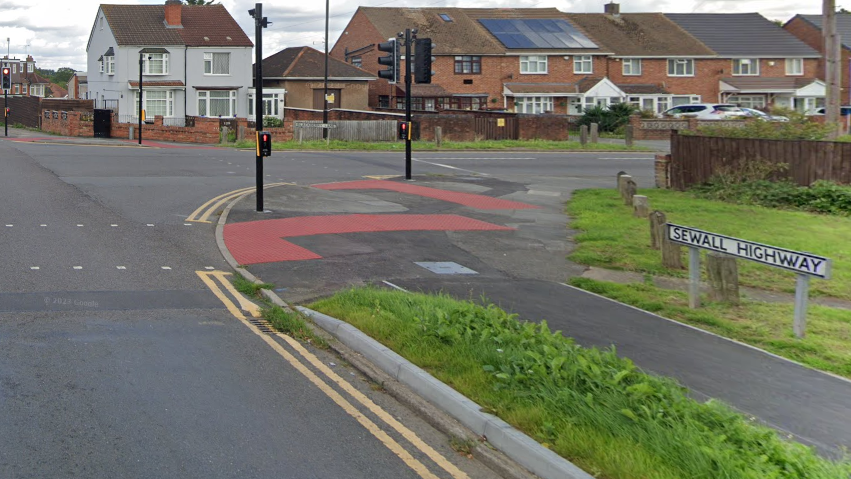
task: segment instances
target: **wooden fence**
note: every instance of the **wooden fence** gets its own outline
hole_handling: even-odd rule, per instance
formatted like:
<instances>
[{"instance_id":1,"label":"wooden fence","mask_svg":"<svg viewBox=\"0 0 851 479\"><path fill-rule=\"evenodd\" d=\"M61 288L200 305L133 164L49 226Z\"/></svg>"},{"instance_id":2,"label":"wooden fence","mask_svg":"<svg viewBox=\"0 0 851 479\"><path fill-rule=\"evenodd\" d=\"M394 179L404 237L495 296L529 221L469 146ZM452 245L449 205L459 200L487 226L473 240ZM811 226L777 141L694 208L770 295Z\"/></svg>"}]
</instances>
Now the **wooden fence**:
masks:
<instances>
[{"instance_id":1,"label":"wooden fence","mask_svg":"<svg viewBox=\"0 0 851 479\"><path fill-rule=\"evenodd\" d=\"M800 185L807 186L818 180L828 180L845 184L851 183L851 143L797 140L771 140L680 135L675 133L671 138L670 183L673 189L684 190L694 185L706 183L715 175L725 170L741 170L747 162L756 160L788 165L788 169L775 175L779 178L787 178Z\"/></svg>"},{"instance_id":2,"label":"wooden fence","mask_svg":"<svg viewBox=\"0 0 851 479\"><path fill-rule=\"evenodd\" d=\"M329 140L372 142L370 141L395 141L397 136L397 121L382 120L358 121L349 120L345 121L330 121ZM321 121L295 121L293 125L293 135L295 140L323 140Z\"/></svg>"}]
</instances>

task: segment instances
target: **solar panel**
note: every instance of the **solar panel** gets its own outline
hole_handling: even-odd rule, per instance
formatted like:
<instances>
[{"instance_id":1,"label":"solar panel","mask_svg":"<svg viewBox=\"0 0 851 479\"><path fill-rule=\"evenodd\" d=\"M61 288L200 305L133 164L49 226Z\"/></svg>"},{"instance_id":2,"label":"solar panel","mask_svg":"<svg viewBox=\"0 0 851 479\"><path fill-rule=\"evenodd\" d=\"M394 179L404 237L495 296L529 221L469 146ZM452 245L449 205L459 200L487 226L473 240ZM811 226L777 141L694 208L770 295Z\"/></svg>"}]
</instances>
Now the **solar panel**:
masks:
<instances>
[{"instance_id":1,"label":"solar panel","mask_svg":"<svg viewBox=\"0 0 851 479\"><path fill-rule=\"evenodd\" d=\"M565 20L561 19L480 19L479 22L507 48L563 49L568 48L598 48L594 43Z\"/></svg>"}]
</instances>

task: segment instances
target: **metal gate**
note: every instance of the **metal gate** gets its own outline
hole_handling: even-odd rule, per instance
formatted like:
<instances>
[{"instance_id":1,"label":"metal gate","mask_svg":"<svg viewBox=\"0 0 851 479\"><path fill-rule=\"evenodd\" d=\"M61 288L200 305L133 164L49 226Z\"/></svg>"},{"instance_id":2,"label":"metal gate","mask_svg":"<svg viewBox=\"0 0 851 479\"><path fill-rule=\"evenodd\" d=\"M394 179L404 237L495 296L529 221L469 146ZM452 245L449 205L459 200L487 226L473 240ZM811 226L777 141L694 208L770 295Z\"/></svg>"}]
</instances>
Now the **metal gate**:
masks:
<instances>
[{"instance_id":1,"label":"metal gate","mask_svg":"<svg viewBox=\"0 0 851 479\"><path fill-rule=\"evenodd\" d=\"M519 123L516 117L506 117L502 118L475 118L476 137L485 140L515 140L519 139Z\"/></svg>"},{"instance_id":2,"label":"metal gate","mask_svg":"<svg viewBox=\"0 0 851 479\"><path fill-rule=\"evenodd\" d=\"M106 109L95 109L94 112L93 129L95 138L109 138L110 136L111 116L112 110Z\"/></svg>"}]
</instances>

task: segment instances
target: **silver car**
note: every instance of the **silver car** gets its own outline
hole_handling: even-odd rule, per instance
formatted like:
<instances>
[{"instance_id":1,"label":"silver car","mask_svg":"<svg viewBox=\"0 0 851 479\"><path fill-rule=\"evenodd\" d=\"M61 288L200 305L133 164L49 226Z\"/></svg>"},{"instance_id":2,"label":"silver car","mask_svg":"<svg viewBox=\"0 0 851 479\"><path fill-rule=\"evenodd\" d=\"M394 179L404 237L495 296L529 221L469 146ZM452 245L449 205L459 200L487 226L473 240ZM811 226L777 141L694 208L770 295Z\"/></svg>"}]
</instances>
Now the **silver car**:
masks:
<instances>
[{"instance_id":1,"label":"silver car","mask_svg":"<svg viewBox=\"0 0 851 479\"><path fill-rule=\"evenodd\" d=\"M687 117L695 117L702 120L724 120L733 117L741 117L746 115L740 107L731 104L713 103L701 103L699 104L691 104L675 106L662 113L662 117L672 117L676 118Z\"/></svg>"}]
</instances>

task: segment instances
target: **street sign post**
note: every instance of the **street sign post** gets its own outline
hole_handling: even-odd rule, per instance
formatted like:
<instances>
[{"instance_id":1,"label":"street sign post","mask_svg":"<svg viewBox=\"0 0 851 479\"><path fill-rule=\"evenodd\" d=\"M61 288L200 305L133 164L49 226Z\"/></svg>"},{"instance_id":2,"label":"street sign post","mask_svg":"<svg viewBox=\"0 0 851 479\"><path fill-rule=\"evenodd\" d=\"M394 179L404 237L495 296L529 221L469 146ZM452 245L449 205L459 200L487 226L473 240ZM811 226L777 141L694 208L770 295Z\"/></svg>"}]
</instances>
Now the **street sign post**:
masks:
<instances>
[{"instance_id":1,"label":"street sign post","mask_svg":"<svg viewBox=\"0 0 851 479\"><path fill-rule=\"evenodd\" d=\"M690 277L689 294L690 307L695 308L699 305L700 249L705 249L791 271L797 274L795 305L794 331L797 337L803 337L805 330L809 281L810 277L830 279L832 262L828 258L810 253L795 251L709 232L694 228L667 223L667 236L670 241L687 246L689 250L689 273Z\"/></svg>"}]
</instances>

